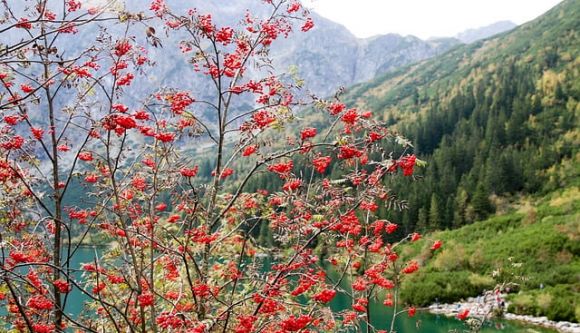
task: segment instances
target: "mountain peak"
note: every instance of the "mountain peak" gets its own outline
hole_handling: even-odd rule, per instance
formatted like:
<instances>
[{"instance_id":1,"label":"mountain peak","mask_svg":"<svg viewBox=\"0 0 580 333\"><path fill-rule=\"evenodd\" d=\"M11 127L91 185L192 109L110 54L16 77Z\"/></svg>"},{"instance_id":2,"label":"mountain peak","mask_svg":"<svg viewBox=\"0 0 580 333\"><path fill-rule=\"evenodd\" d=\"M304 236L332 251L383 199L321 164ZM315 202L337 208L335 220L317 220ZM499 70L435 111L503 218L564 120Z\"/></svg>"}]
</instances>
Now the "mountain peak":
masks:
<instances>
[{"instance_id":1,"label":"mountain peak","mask_svg":"<svg viewBox=\"0 0 580 333\"><path fill-rule=\"evenodd\" d=\"M465 44L469 44L479 40L488 38L501 33L511 30L518 26L513 22L505 20L503 21L499 21L482 27L471 29L466 30L456 35L455 37Z\"/></svg>"}]
</instances>

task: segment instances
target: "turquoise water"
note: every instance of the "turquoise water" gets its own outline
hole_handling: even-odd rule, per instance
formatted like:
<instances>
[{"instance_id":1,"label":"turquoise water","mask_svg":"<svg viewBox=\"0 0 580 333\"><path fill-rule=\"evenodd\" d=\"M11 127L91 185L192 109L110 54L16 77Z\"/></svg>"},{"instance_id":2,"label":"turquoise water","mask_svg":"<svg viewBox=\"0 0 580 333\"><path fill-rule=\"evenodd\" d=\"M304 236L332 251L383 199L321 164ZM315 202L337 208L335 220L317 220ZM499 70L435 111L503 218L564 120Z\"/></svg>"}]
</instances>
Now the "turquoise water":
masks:
<instances>
[{"instance_id":1,"label":"turquoise water","mask_svg":"<svg viewBox=\"0 0 580 333\"><path fill-rule=\"evenodd\" d=\"M395 325L397 332L402 333L410 332L425 333L447 333L451 330L457 330L462 333L465 328L462 322L454 318L418 311L414 318L409 318L405 313L398 317ZM514 333L518 332L535 333L546 333L555 331L529 326L524 326L519 323L502 320L490 322L483 330L484 333L495 332ZM380 303L371 304L371 319L372 323L376 328L383 329L388 329L390 325L390 320L392 316L391 308L386 307ZM73 315L77 315L81 312L83 303L88 300L88 297L82 294L76 287L69 295L66 307L66 312ZM73 259L71 267L74 269L79 269L82 263L93 262L97 252L94 248L84 247L78 250ZM338 294L330 305L333 310L337 311L349 308L351 307L350 299L345 294Z\"/></svg>"}]
</instances>

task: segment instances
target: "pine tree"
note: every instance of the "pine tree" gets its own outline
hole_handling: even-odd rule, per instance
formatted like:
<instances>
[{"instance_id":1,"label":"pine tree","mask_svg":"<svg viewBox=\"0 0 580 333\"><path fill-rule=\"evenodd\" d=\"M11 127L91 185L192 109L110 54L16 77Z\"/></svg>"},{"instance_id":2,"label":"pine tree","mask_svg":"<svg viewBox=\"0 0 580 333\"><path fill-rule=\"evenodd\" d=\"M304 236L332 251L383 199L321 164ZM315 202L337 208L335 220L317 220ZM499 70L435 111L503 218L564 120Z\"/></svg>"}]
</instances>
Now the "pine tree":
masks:
<instances>
[{"instance_id":1,"label":"pine tree","mask_svg":"<svg viewBox=\"0 0 580 333\"><path fill-rule=\"evenodd\" d=\"M466 212L468 205L468 201L469 199L467 191L459 187L458 192L455 201L455 205L456 209L453 218L453 226L457 228L464 225L468 223L466 216Z\"/></svg>"},{"instance_id":2,"label":"pine tree","mask_svg":"<svg viewBox=\"0 0 580 333\"><path fill-rule=\"evenodd\" d=\"M454 201L454 197L452 196L448 196L445 206L445 211L444 211L442 227L446 229L452 228L453 226L454 210L455 210Z\"/></svg>"},{"instance_id":3,"label":"pine tree","mask_svg":"<svg viewBox=\"0 0 580 333\"><path fill-rule=\"evenodd\" d=\"M417 231L423 233L429 230L428 227L429 227L428 218L428 214L425 208L420 208L419 211L418 215L418 219L416 227Z\"/></svg>"},{"instance_id":4,"label":"pine tree","mask_svg":"<svg viewBox=\"0 0 580 333\"><path fill-rule=\"evenodd\" d=\"M473 196L472 205L476 221L477 220L482 220L489 216L489 214L494 210L488 196L488 192L483 183L479 183Z\"/></svg>"},{"instance_id":5,"label":"pine tree","mask_svg":"<svg viewBox=\"0 0 580 333\"><path fill-rule=\"evenodd\" d=\"M429 226L433 229L443 229L441 218L441 215L439 207L439 201L436 194L434 192L431 197L430 207L429 212Z\"/></svg>"}]
</instances>

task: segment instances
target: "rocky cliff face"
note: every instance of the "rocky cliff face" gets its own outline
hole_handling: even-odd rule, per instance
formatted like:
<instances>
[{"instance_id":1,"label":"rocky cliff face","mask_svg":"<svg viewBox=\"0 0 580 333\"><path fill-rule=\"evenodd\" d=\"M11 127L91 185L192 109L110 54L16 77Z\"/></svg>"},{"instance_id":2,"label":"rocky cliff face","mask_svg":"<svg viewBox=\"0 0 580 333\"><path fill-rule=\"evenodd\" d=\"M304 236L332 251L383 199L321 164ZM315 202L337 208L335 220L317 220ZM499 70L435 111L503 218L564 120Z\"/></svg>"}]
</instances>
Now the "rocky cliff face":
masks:
<instances>
[{"instance_id":1,"label":"rocky cliff face","mask_svg":"<svg viewBox=\"0 0 580 333\"><path fill-rule=\"evenodd\" d=\"M391 34L378 36L366 39L358 39L343 26L313 13L312 14L316 27L307 33L296 32L288 39L275 42L271 54L276 69L281 72L286 72L290 66L297 66L300 77L305 80L305 86L313 93L319 96L330 95L342 86L348 86L371 79L378 75L403 66L429 58L446 51L456 45L460 44L459 40L451 38L424 41L416 37ZM235 25L247 10L258 16L268 15L268 7L255 0L218 0L210 1L196 0L187 2L174 0L167 0L172 9L185 12L189 8L197 8L199 12L212 13L212 17L218 25ZM160 54L159 65L169 65L162 71L165 75L156 77L160 84L185 83L190 84L194 87L203 87L188 77L180 77L176 78L175 74L182 73L182 69L186 64L175 45L178 41L169 40L164 43L165 47ZM148 1L139 0L139 10L146 10Z\"/></svg>"},{"instance_id":2,"label":"rocky cliff face","mask_svg":"<svg viewBox=\"0 0 580 333\"><path fill-rule=\"evenodd\" d=\"M510 21L499 21L492 24L478 28L473 29L469 29L463 32L456 35L455 37L462 42L467 44L472 43L479 40L488 38L501 33L511 30L518 25Z\"/></svg>"},{"instance_id":3,"label":"rocky cliff face","mask_svg":"<svg viewBox=\"0 0 580 333\"><path fill-rule=\"evenodd\" d=\"M287 40L279 41L273 45L271 54L274 59L274 65L280 71L286 71L291 66L296 66L307 87L316 95L327 96L341 86L348 86L371 79L378 75L403 66L429 58L444 52L460 43L458 39L448 38L425 41L413 36L402 36L394 34L381 35L365 39L359 39L343 26L314 13L311 13L316 27L307 33L296 32ZM211 12L218 24L235 24L247 10L258 15L267 15L267 7L255 0L219 0L209 1L197 0L186 2L173 0L167 2L175 9L184 10L196 6L200 12Z\"/></svg>"},{"instance_id":4,"label":"rocky cliff face","mask_svg":"<svg viewBox=\"0 0 580 333\"><path fill-rule=\"evenodd\" d=\"M425 41L413 36L402 36L394 34L381 35L365 39L358 39L341 25L314 14L313 14L316 25L309 33L294 35L292 39L274 48L272 54L279 69L283 70L292 65L296 65L302 78L306 81L306 85L316 94L323 96L331 94L341 86L348 86L372 79L377 75L382 74L400 67L429 58L444 52L456 45L461 44L458 40L450 38Z\"/></svg>"},{"instance_id":5,"label":"rocky cliff face","mask_svg":"<svg viewBox=\"0 0 580 333\"><path fill-rule=\"evenodd\" d=\"M453 38L438 39L431 41L425 41L413 36L402 36L395 34L388 34L365 39L359 41L358 53L354 83L370 80L379 74L385 73L403 66L429 58L444 52L461 43Z\"/></svg>"},{"instance_id":6,"label":"rocky cliff face","mask_svg":"<svg viewBox=\"0 0 580 333\"><path fill-rule=\"evenodd\" d=\"M287 39L274 42L271 53L276 71L287 72L289 67L295 66L309 91L321 97L330 95L342 86L348 86L371 79L388 71L438 55L459 44L459 40L452 38L424 41L413 36L402 36L394 34L381 35L365 39L358 39L343 26L313 13L315 28L304 34L298 30ZM167 35L159 33L164 47L150 50L150 58L155 60L157 66L147 73L147 83L132 93L137 100L147 91L162 86L178 86L196 91L202 96L207 83L202 77L187 70L188 62L178 47L180 39L187 37L174 33ZM168 6L175 12L186 13L188 9L195 8L201 13L211 13L213 21L219 26L236 25L248 10L255 16L266 17L272 9L258 0L214 0L210 1L200 0L183 1L177 0L167 0ZM94 25L80 30L79 34L63 39L60 48L73 52L89 46L94 40L99 31ZM150 0L117 0L115 7L119 9L124 7L130 12L149 12ZM6 36L4 43L14 42L26 36ZM140 41L145 35L137 29L129 33ZM109 27L108 31L116 35L123 32L114 27ZM90 5L99 5L103 0L90 0ZM163 32L163 26L153 26L159 32ZM15 6L15 11L20 12L24 7Z\"/></svg>"},{"instance_id":7,"label":"rocky cliff face","mask_svg":"<svg viewBox=\"0 0 580 333\"><path fill-rule=\"evenodd\" d=\"M436 56L462 43L469 43L513 28L515 24L505 21L477 29L466 30L455 38L442 38L423 40L413 36L402 36L395 34L387 34L359 40L343 26L313 13L315 28L308 33L302 33L298 31L286 40L275 42L271 53L275 68L280 72L286 72L290 66L295 66L309 91L321 97L330 95L342 86L348 86L365 81L398 68ZM207 82L200 76L184 69L189 65L177 46L181 38L174 33L163 39L164 48L151 50L151 59L155 59L157 66L147 75L149 84L142 87L135 95L135 99L147 90L161 86L179 86L199 92L199 96L203 97ZM258 0L214 0L210 1L198 0L187 1L167 0L168 5L176 12L186 12L191 8L197 8L200 13L212 13L213 20L219 25L235 25L248 10L255 15L264 17L269 14L270 9ZM133 12L148 12L150 0L134 0L130 2L118 0L117 5ZM79 38L74 38L79 48L90 45L97 31L81 31ZM7 36L7 39L17 40L20 36ZM160 26L155 28L160 31L164 28ZM104 0L90 0L96 3ZM75 47L66 46L69 50Z\"/></svg>"}]
</instances>

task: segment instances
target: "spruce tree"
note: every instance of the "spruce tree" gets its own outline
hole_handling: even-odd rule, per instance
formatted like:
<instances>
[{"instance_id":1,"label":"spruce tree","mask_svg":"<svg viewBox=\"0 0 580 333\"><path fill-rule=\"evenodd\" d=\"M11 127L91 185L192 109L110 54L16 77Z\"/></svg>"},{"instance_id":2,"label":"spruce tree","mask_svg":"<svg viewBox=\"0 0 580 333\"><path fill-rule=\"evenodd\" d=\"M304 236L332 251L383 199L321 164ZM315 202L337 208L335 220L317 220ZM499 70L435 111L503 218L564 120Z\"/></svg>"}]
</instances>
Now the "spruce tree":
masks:
<instances>
[{"instance_id":1,"label":"spruce tree","mask_svg":"<svg viewBox=\"0 0 580 333\"><path fill-rule=\"evenodd\" d=\"M442 225L440 209L439 208L439 201L435 193L433 193L431 197L430 207L429 212L429 224L432 229L443 229Z\"/></svg>"},{"instance_id":2,"label":"spruce tree","mask_svg":"<svg viewBox=\"0 0 580 333\"><path fill-rule=\"evenodd\" d=\"M493 209L492 205L489 199L489 195L487 190L484 184L480 182L477 186L473 198L471 205L472 205L476 220L482 220L489 216Z\"/></svg>"}]
</instances>

